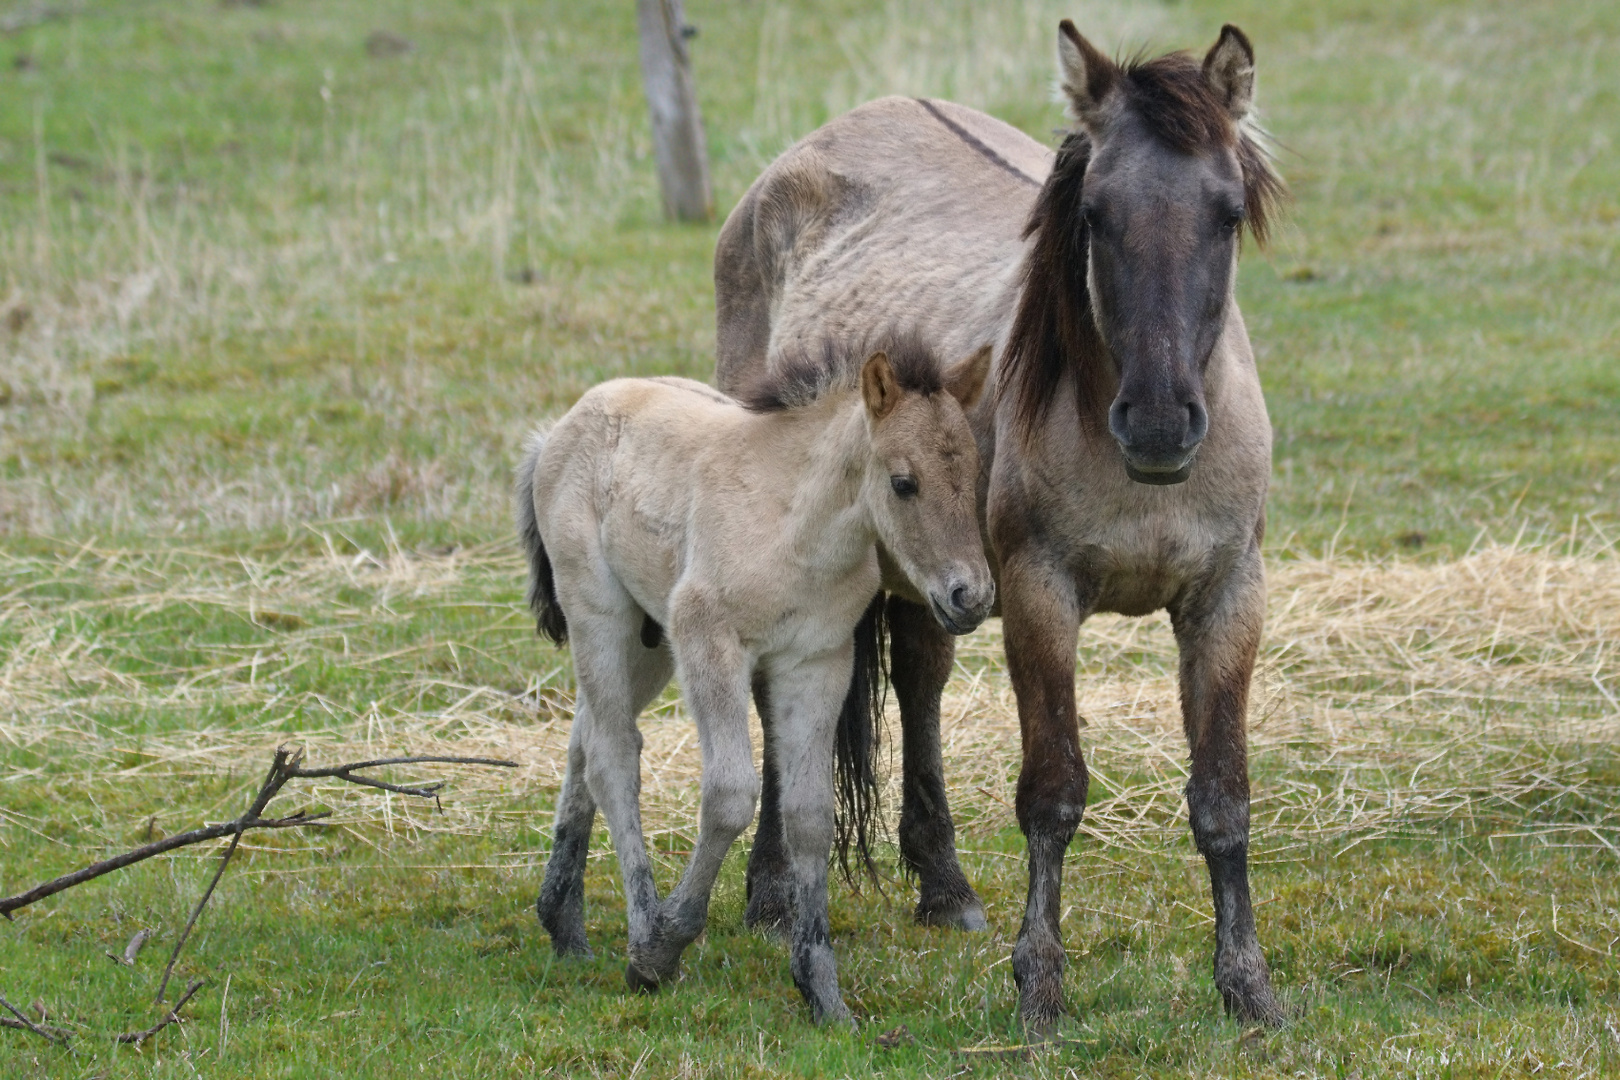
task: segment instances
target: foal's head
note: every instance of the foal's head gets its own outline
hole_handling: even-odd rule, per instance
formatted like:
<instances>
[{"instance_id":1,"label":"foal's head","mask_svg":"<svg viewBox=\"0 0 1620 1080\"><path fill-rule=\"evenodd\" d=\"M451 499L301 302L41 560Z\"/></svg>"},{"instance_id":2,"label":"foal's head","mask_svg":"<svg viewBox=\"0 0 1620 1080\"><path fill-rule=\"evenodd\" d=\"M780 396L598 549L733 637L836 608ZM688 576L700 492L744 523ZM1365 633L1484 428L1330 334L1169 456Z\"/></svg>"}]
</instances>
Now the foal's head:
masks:
<instances>
[{"instance_id":1,"label":"foal's head","mask_svg":"<svg viewBox=\"0 0 1620 1080\"><path fill-rule=\"evenodd\" d=\"M942 372L926 350L914 343L901 343L894 348L869 355L861 370L860 383L871 439L863 490L883 545L914 586L925 595L938 622L950 632L960 634L974 629L991 611L995 586L984 555L976 508L979 463L977 447L965 412L979 400L989 371L991 352L989 345Z\"/></svg>"},{"instance_id":2,"label":"foal's head","mask_svg":"<svg viewBox=\"0 0 1620 1080\"><path fill-rule=\"evenodd\" d=\"M1250 119L1254 85L1254 56L1249 40L1229 24L1201 62L1182 52L1120 65L1097 50L1066 20L1060 25L1059 56L1065 94L1079 127L1065 142L1029 223L1034 238L1022 309L1009 349L1015 354L1009 371L1022 370L1018 410L1026 426L1035 422L1061 371L1072 372L1084 422L1105 419L1133 480L1170 485L1186 479L1209 425L1204 389L1205 370L1229 313L1240 234L1245 226L1263 242L1269 208L1282 191Z\"/></svg>"}]
</instances>

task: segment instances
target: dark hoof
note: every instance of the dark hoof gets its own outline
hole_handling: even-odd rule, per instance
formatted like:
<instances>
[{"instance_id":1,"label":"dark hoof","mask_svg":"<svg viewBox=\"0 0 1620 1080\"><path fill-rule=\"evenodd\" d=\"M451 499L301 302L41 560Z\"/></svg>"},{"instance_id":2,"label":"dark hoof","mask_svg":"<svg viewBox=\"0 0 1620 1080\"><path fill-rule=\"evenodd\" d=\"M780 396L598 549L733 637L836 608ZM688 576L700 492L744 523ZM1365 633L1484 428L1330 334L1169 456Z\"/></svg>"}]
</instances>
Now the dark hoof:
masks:
<instances>
[{"instance_id":1,"label":"dark hoof","mask_svg":"<svg viewBox=\"0 0 1620 1080\"><path fill-rule=\"evenodd\" d=\"M965 900L957 899L941 902L920 901L914 915L915 921L921 925L956 929L969 932L985 931L988 926L987 918L982 904L975 895Z\"/></svg>"},{"instance_id":2,"label":"dark hoof","mask_svg":"<svg viewBox=\"0 0 1620 1080\"><path fill-rule=\"evenodd\" d=\"M921 925L950 928L973 932L984 930L988 925L983 904L974 889L958 871L944 875L944 881L924 879L914 918Z\"/></svg>"},{"instance_id":3,"label":"dark hoof","mask_svg":"<svg viewBox=\"0 0 1620 1080\"><path fill-rule=\"evenodd\" d=\"M1060 946L1044 953L1024 939L1015 947L1011 964L1015 982L1020 992L1020 1018L1031 1038L1045 1038L1054 1035L1063 1014L1062 990L1063 954Z\"/></svg>"},{"instance_id":4,"label":"dark hoof","mask_svg":"<svg viewBox=\"0 0 1620 1080\"><path fill-rule=\"evenodd\" d=\"M1226 1014L1242 1022L1258 1024L1272 1028L1278 1028L1284 1025L1288 1019L1286 1011L1277 1000L1269 984L1262 984L1244 992L1222 990Z\"/></svg>"},{"instance_id":5,"label":"dark hoof","mask_svg":"<svg viewBox=\"0 0 1620 1080\"><path fill-rule=\"evenodd\" d=\"M849 1030L853 1031L856 1026L853 1015L847 1006L839 999L835 999L833 1006L825 1008L812 1007L813 1022L819 1027Z\"/></svg>"},{"instance_id":6,"label":"dark hoof","mask_svg":"<svg viewBox=\"0 0 1620 1080\"><path fill-rule=\"evenodd\" d=\"M636 992L646 994L656 994L660 988L660 981L644 973L632 963L627 965L625 972L625 980L629 989Z\"/></svg>"},{"instance_id":7,"label":"dark hoof","mask_svg":"<svg viewBox=\"0 0 1620 1080\"><path fill-rule=\"evenodd\" d=\"M779 937L789 935L796 918L796 908L790 896L773 889L757 889L752 891L744 915L745 927Z\"/></svg>"},{"instance_id":8,"label":"dark hoof","mask_svg":"<svg viewBox=\"0 0 1620 1080\"><path fill-rule=\"evenodd\" d=\"M570 940L557 937L552 937L552 946L556 957L560 959L577 959L588 960L594 958L594 953L583 936Z\"/></svg>"}]
</instances>

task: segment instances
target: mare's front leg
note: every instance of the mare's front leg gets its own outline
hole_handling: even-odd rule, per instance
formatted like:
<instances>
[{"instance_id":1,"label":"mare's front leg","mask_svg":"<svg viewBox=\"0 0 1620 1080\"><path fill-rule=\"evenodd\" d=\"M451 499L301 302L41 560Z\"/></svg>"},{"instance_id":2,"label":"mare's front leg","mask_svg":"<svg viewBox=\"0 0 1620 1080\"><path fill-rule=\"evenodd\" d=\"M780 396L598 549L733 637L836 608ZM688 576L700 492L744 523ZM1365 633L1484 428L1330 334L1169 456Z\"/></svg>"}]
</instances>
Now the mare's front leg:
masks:
<instances>
[{"instance_id":1,"label":"mare's front leg","mask_svg":"<svg viewBox=\"0 0 1620 1080\"><path fill-rule=\"evenodd\" d=\"M773 737L774 719L769 680L765 672L761 669L754 674L753 693L763 732L763 784L757 825L747 864L745 926L785 935L791 930L794 919L794 884L783 838L780 802L780 774Z\"/></svg>"},{"instance_id":2,"label":"mare's front leg","mask_svg":"<svg viewBox=\"0 0 1620 1080\"><path fill-rule=\"evenodd\" d=\"M849 1023L852 1017L840 994L828 918L828 865L835 827L833 779L834 729L850 683L852 653L848 646L798 663L772 676L774 716L767 742L773 745L779 780L781 832L793 890L794 912L791 939L791 974L818 1024Z\"/></svg>"},{"instance_id":3,"label":"mare's front leg","mask_svg":"<svg viewBox=\"0 0 1620 1080\"><path fill-rule=\"evenodd\" d=\"M1185 729L1191 752L1192 768L1186 791L1192 833L1209 870L1216 918L1215 981L1228 1012L1242 1019L1277 1026L1285 1016L1274 995L1266 963L1258 941L1247 872L1250 825L1250 803L1246 735L1247 700L1262 627L1265 604L1264 570L1257 544L1241 555L1217 578L1191 590L1171 613L1181 657L1180 672Z\"/></svg>"},{"instance_id":4,"label":"mare's front leg","mask_svg":"<svg viewBox=\"0 0 1620 1080\"><path fill-rule=\"evenodd\" d=\"M901 714L903 789L899 836L902 864L919 878L920 896L914 915L918 922L976 931L987 927L983 904L959 867L955 846L955 832L945 790L940 732L940 702L954 659L954 640L923 606L891 594L888 603L891 679Z\"/></svg>"},{"instance_id":5,"label":"mare's front leg","mask_svg":"<svg viewBox=\"0 0 1620 1080\"><path fill-rule=\"evenodd\" d=\"M1005 646L1021 727L1022 763L1016 794L1016 815L1028 844L1029 880L1026 910L1012 958L1012 971L1020 992L1020 1014L1027 1028L1040 1034L1052 1030L1062 1011L1062 976L1065 960L1059 924L1063 857L1084 812L1089 776L1079 746L1074 684L1078 628L1084 614L1071 576L1035 552L1011 552L1003 558L1002 591Z\"/></svg>"},{"instance_id":6,"label":"mare's front leg","mask_svg":"<svg viewBox=\"0 0 1620 1080\"><path fill-rule=\"evenodd\" d=\"M671 630L682 687L698 728L702 761L699 837L680 882L661 907L651 934L640 940L632 937L627 979L650 990L676 973L682 951L704 930L712 888L729 847L752 820L760 785L752 763L747 714L749 683L748 659L735 635L728 630L722 613L694 591L683 591L672 602Z\"/></svg>"}]
</instances>

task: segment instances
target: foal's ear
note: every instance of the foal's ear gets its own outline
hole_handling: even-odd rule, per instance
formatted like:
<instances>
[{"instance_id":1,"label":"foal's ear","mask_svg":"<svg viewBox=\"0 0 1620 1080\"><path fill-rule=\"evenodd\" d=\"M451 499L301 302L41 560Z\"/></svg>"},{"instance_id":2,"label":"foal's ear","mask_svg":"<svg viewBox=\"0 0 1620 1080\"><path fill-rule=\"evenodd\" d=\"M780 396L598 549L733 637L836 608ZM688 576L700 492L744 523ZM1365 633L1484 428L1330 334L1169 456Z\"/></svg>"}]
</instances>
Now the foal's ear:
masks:
<instances>
[{"instance_id":1,"label":"foal's ear","mask_svg":"<svg viewBox=\"0 0 1620 1080\"><path fill-rule=\"evenodd\" d=\"M1101 120L1104 104L1118 86L1121 76L1118 66L1081 36L1071 21L1066 19L1060 23L1058 44L1059 64L1064 90L1076 120L1089 131L1093 131Z\"/></svg>"},{"instance_id":2,"label":"foal's ear","mask_svg":"<svg viewBox=\"0 0 1620 1080\"><path fill-rule=\"evenodd\" d=\"M872 354L863 365L860 381L862 395L870 416L875 420L882 420L892 412L899 402L901 392L897 378L887 354L881 351Z\"/></svg>"},{"instance_id":3,"label":"foal's ear","mask_svg":"<svg viewBox=\"0 0 1620 1080\"><path fill-rule=\"evenodd\" d=\"M1225 24L1219 38L1206 55L1202 65L1204 79L1216 98L1227 110L1234 124L1243 121L1252 109L1255 81L1255 62L1253 48L1247 36L1235 25Z\"/></svg>"},{"instance_id":4,"label":"foal's ear","mask_svg":"<svg viewBox=\"0 0 1620 1080\"><path fill-rule=\"evenodd\" d=\"M944 387L965 411L978 403L986 384L991 365L992 345L986 344L973 354L951 366L944 374Z\"/></svg>"}]
</instances>

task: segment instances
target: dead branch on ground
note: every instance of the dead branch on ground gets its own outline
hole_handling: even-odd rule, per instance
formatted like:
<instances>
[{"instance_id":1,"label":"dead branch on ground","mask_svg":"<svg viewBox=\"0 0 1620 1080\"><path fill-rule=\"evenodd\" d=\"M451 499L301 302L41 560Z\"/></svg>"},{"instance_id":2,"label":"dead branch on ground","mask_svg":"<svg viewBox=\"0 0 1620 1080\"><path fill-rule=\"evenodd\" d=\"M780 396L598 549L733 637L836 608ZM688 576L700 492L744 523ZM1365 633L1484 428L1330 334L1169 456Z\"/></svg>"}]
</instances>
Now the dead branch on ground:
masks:
<instances>
[{"instance_id":1,"label":"dead branch on ground","mask_svg":"<svg viewBox=\"0 0 1620 1080\"><path fill-rule=\"evenodd\" d=\"M382 758L327 767L303 768L303 748L277 747L268 774L246 811L233 821L207 825L154 842L43 883L23 893L0 900L0 915L11 920L13 912L71 887L168 851L228 836L232 839L222 854L211 879L180 934L164 970L156 1000L161 1002L181 951L246 830L318 826L331 811L311 812L305 809L281 818L264 818L264 810L290 780L327 778L412 796L437 799L444 783L410 786L393 784L354 774L358 771L393 765L437 763L517 768L518 762L488 758L428 755ZM133 939L124 956L131 965L139 946ZM186 993L188 999L195 990L195 986Z\"/></svg>"},{"instance_id":2,"label":"dead branch on ground","mask_svg":"<svg viewBox=\"0 0 1620 1080\"><path fill-rule=\"evenodd\" d=\"M151 1027L138 1032L131 1032L118 1035L115 1041L121 1044L139 1044L150 1038L170 1024L184 1022L179 1013L192 997L203 985L203 979L192 982L184 994L159 1022Z\"/></svg>"},{"instance_id":3,"label":"dead branch on ground","mask_svg":"<svg viewBox=\"0 0 1620 1080\"><path fill-rule=\"evenodd\" d=\"M8 1017L0 1017L0 1026L20 1030L26 1030L57 1044L66 1046L69 1039L69 1033L62 1029L34 1023L0 994L0 1005L13 1014L16 1019Z\"/></svg>"}]
</instances>

